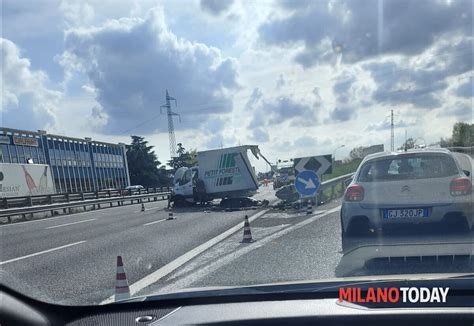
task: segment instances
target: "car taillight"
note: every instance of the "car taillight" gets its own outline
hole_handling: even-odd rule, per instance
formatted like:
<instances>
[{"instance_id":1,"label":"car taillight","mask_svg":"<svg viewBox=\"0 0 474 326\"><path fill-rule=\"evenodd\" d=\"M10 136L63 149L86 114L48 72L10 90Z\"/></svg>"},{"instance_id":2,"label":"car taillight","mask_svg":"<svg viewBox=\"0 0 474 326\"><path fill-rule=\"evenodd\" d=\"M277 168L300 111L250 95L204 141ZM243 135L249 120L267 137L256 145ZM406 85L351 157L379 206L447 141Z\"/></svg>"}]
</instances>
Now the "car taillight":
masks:
<instances>
[{"instance_id":1,"label":"car taillight","mask_svg":"<svg viewBox=\"0 0 474 326\"><path fill-rule=\"evenodd\" d=\"M464 195L470 194L472 191L472 184L470 180L471 179L463 178L456 178L451 181L450 185L450 189L451 195L455 196Z\"/></svg>"},{"instance_id":2,"label":"car taillight","mask_svg":"<svg viewBox=\"0 0 474 326\"><path fill-rule=\"evenodd\" d=\"M364 199L364 189L362 186L355 184L350 186L346 189L345 196L345 200L348 201L360 201Z\"/></svg>"}]
</instances>

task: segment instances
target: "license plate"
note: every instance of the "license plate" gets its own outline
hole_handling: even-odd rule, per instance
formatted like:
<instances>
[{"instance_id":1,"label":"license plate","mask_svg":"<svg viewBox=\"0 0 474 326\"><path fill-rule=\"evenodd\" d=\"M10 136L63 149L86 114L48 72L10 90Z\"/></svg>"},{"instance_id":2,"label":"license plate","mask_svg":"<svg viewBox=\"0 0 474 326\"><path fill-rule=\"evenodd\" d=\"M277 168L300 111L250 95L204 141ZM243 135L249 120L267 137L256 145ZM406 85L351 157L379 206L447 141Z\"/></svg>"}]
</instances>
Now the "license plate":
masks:
<instances>
[{"instance_id":1,"label":"license plate","mask_svg":"<svg viewBox=\"0 0 474 326\"><path fill-rule=\"evenodd\" d=\"M426 208L412 208L408 209L392 209L384 210L384 219L401 218L409 218L424 217L428 217L428 209Z\"/></svg>"}]
</instances>

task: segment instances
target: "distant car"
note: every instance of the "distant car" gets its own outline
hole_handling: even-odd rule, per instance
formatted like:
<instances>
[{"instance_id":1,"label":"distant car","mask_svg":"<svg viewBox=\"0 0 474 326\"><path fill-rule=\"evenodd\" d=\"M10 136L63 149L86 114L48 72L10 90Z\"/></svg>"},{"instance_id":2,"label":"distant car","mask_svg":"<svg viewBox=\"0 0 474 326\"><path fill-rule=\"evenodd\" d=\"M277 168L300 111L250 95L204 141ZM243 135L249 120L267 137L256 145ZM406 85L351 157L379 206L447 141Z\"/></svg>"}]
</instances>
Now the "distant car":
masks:
<instances>
[{"instance_id":1,"label":"distant car","mask_svg":"<svg viewBox=\"0 0 474 326\"><path fill-rule=\"evenodd\" d=\"M417 149L412 151L397 153L379 153L367 156L361 163L345 193L341 209L342 242L343 250L348 249L348 244L353 237L375 236L384 230L394 226L426 225L431 223L446 224L446 230L470 230L473 224L472 165L472 159L443 149Z\"/></svg>"},{"instance_id":2,"label":"distant car","mask_svg":"<svg viewBox=\"0 0 474 326\"><path fill-rule=\"evenodd\" d=\"M123 191L123 195L127 195L129 194L134 195L142 193L146 193L146 191L144 187L140 185L130 185L132 186L127 186Z\"/></svg>"}]
</instances>

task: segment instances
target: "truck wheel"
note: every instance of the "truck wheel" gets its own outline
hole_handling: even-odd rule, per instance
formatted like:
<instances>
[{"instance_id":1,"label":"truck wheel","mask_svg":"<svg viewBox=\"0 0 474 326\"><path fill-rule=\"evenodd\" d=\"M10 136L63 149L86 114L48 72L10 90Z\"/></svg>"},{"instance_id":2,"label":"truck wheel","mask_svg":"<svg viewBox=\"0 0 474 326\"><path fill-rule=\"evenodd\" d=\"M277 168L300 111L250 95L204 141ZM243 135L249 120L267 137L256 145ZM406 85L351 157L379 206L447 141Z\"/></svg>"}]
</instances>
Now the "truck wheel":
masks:
<instances>
[{"instance_id":1,"label":"truck wheel","mask_svg":"<svg viewBox=\"0 0 474 326\"><path fill-rule=\"evenodd\" d=\"M177 196L173 196L170 200L170 202L173 202L173 207L181 207L185 206L186 202L183 196L179 195L175 195Z\"/></svg>"}]
</instances>

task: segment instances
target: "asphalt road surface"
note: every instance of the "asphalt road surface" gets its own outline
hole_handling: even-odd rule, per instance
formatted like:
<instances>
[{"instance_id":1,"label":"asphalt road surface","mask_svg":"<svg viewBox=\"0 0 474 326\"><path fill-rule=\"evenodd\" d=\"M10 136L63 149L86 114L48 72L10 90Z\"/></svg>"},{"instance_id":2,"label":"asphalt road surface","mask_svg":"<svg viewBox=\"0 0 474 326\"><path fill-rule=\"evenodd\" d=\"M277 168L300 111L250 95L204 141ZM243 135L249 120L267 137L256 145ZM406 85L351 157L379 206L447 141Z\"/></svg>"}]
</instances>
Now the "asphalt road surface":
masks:
<instances>
[{"instance_id":1,"label":"asphalt road surface","mask_svg":"<svg viewBox=\"0 0 474 326\"><path fill-rule=\"evenodd\" d=\"M1 244L0 265L2 283L46 301L68 304L93 304L110 302L114 291L116 255L122 255L132 295L172 292L183 289L214 286L231 286L302 280L325 279L343 276L423 272L473 272L472 261L464 255L452 262L444 257L428 266L418 261L401 263L395 259L380 266L364 266L364 259L375 256L386 248L376 244L344 256L341 251L339 209L340 202L336 200L316 208L309 217L304 211L253 210L229 212L213 212L201 207L175 210L176 220L167 221L166 202L148 203L146 212L140 212L140 205L127 206L9 225L0 227ZM472 233L461 237L431 238L432 243L442 243L441 247L423 249L427 253L446 251L473 252ZM242 243L244 214L250 215L253 243ZM405 254L417 247L413 243L421 240L414 236L395 240L396 245L408 245L398 250ZM259 189L256 199L276 200L271 186Z\"/></svg>"},{"instance_id":2,"label":"asphalt road surface","mask_svg":"<svg viewBox=\"0 0 474 326\"><path fill-rule=\"evenodd\" d=\"M281 282L329 279L340 277L351 277L402 274L447 273L460 273L473 272L474 241L472 233L458 234L433 234L422 237L416 234L388 236L374 239L362 239L359 248L343 256L341 248L340 225L340 200L335 200L330 203L320 206L308 217L304 211L299 213L292 212L270 211L250 224L254 242L247 244L241 243L242 232L237 233L223 241L165 278L142 290L137 295L173 292L177 290L221 286L235 286ZM383 255L388 253L393 257L389 260Z\"/></svg>"},{"instance_id":3,"label":"asphalt road surface","mask_svg":"<svg viewBox=\"0 0 474 326\"><path fill-rule=\"evenodd\" d=\"M202 208L174 209L175 220L167 220L166 202L145 203L146 211L141 213L139 205L125 206L1 226L0 231L1 244L0 259L0 268L2 283L45 301L72 304L99 303L114 293L117 254L121 255L126 265L127 277L131 284L139 280L178 257L243 221L244 213L253 214L257 211L213 212ZM264 190L254 198L266 198L273 199L272 192Z\"/></svg>"}]
</instances>

